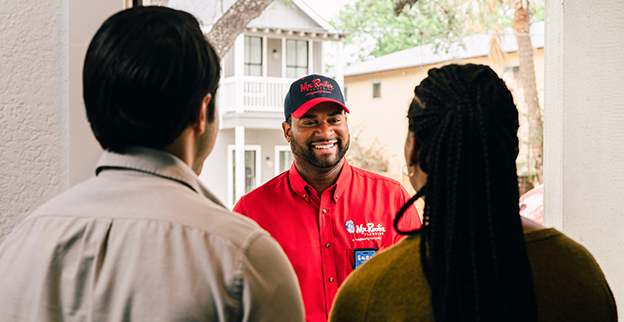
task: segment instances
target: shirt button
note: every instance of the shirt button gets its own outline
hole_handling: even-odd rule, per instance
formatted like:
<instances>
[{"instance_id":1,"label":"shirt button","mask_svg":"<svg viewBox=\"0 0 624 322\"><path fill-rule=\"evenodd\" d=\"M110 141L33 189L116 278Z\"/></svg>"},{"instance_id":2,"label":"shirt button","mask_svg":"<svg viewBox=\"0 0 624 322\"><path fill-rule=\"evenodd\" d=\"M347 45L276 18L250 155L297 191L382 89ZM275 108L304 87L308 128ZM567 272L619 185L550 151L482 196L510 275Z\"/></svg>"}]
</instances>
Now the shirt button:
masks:
<instances>
[{"instance_id":1,"label":"shirt button","mask_svg":"<svg viewBox=\"0 0 624 322\"><path fill-rule=\"evenodd\" d=\"M302 196L305 198L308 196L305 194Z\"/></svg>"},{"instance_id":2,"label":"shirt button","mask_svg":"<svg viewBox=\"0 0 624 322\"><path fill-rule=\"evenodd\" d=\"M329 242L328 244L327 242L325 245L326 248L329 248L330 246Z\"/></svg>"},{"instance_id":3,"label":"shirt button","mask_svg":"<svg viewBox=\"0 0 624 322\"><path fill-rule=\"evenodd\" d=\"M340 197L337 195L335 195L335 198L338 199Z\"/></svg>"},{"instance_id":4,"label":"shirt button","mask_svg":"<svg viewBox=\"0 0 624 322\"><path fill-rule=\"evenodd\" d=\"M330 277L329 280L329 282L333 282L334 278L332 277Z\"/></svg>"},{"instance_id":5,"label":"shirt button","mask_svg":"<svg viewBox=\"0 0 624 322\"><path fill-rule=\"evenodd\" d=\"M323 214L326 214L327 212L326 208L325 210L324 208L322 211Z\"/></svg>"}]
</instances>

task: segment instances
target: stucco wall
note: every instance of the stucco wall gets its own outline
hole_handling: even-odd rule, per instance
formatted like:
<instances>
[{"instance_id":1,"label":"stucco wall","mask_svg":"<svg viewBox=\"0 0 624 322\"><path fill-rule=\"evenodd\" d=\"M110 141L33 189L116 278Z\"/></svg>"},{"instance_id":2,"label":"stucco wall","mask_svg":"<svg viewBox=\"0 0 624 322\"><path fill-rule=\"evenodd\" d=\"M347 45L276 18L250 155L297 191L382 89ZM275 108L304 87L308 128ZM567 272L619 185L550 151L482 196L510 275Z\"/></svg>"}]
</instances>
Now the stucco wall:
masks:
<instances>
[{"instance_id":1,"label":"stucco wall","mask_svg":"<svg viewBox=\"0 0 624 322\"><path fill-rule=\"evenodd\" d=\"M68 17L68 0L24 0L20 1L3 1L0 7L0 176L0 243L10 232L30 211L68 187Z\"/></svg>"},{"instance_id":2,"label":"stucco wall","mask_svg":"<svg viewBox=\"0 0 624 322\"><path fill-rule=\"evenodd\" d=\"M624 310L624 257L622 250L624 246L624 197L624 88L624 65L620 62L624 52L624 2L620 0L589 1L573 0L552 0L546 2L545 76L544 161L545 225L559 228L566 234L586 247L594 256L604 271L616 298L620 313Z\"/></svg>"},{"instance_id":3,"label":"stucco wall","mask_svg":"<svg viewBox=\"0 0 624 322\"><path fill-rule=\"evenodd\" d=\"M0 7L0 240L1 243L16 225L41 204L75 184L94 175L94 166L101 153L87 122L82 99L82 67L87 46L95 32L106 18L123 7L123 2L118 0L57 0L43 1L26 0L22 1L4 1Z\"/></svg>"}]
</instances>

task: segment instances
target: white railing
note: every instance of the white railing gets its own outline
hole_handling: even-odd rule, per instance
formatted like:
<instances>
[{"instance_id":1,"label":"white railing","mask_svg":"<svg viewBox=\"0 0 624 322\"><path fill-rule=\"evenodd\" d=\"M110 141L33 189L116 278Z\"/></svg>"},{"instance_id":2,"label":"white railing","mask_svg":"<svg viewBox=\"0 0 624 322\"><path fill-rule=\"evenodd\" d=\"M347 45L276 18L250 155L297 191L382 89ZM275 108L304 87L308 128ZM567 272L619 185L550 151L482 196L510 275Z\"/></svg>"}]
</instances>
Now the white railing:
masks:
<instances>
[{"instance_id":1,"label":"white railing","mask_svg":"<svg viewBox=\"0 0 624 322\"><path fill-rule=\"evenodd\" d=\"M222 113L237 112L282 112L285 96L291 84L295 79L288 78L266 77L258 77L246 76L241 78L231 77L227 78L222 81L220 87L220 109Z\"/></svg>"}]
</instances>

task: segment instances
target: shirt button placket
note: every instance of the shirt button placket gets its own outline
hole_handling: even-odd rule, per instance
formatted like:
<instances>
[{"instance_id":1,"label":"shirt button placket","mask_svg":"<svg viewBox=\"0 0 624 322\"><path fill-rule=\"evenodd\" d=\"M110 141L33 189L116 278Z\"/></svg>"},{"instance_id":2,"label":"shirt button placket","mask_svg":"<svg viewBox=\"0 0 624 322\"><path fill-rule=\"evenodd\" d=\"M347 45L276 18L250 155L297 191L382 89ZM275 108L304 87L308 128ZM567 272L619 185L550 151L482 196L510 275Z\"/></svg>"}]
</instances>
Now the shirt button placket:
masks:
<instances>
[{"instance_id":1,"label":"shirt button placket","mask_svg":"<svg viewBox=\"0 0 624 322\"><path fill-rule=\"evenodd\" d=\"M325 288L327 296L326 301L327 310L331 305L329 299L333 297L337 290L337 286L335 282L337 271L334 251L335 251L334 247L329 248L334 242L333 224L328 205L331 204L334 194L324 195L321 201L319 216L320 222L323 223L321 240L321 244L326 247L322 247L323 267L323 274L325 278Z\"/></svg>"}]
</instances>

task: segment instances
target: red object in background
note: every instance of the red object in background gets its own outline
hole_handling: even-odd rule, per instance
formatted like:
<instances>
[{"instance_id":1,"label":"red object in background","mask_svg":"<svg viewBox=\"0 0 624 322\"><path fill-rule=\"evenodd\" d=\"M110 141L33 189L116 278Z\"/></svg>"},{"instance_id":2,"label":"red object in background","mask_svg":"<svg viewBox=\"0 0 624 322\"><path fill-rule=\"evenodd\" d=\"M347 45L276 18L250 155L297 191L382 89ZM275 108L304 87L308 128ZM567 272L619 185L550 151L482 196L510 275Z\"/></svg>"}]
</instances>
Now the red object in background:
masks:
<instances>
[{"instance_id":1,"label":"red object in background","mask_svg":"<svg viewBox=\"0 0 624 322\"><path fill-rule=\"evenodd\" d=\"M543 184L541 184L527 192L519 198L519 202L520 210L520 215L540 225L543 225Z\"/></svg>"}]
</instances>

